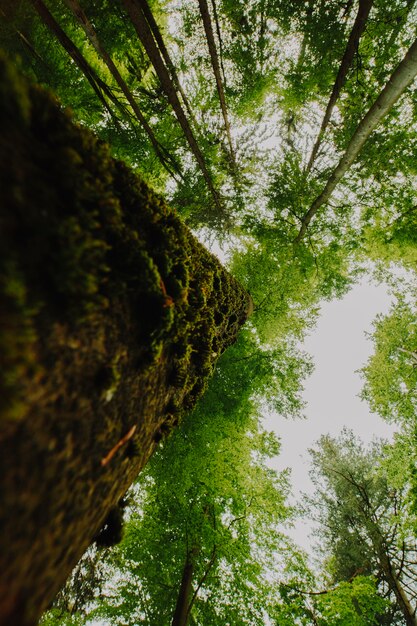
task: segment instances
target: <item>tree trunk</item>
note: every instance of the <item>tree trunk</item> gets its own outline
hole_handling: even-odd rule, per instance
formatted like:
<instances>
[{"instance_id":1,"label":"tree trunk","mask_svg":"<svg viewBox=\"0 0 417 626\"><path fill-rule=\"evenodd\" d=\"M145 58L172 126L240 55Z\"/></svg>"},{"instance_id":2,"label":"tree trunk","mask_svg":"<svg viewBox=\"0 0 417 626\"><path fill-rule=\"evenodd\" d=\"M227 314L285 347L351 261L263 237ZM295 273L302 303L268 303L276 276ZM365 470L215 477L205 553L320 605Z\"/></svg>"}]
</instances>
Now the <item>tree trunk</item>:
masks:
<instances>
[{"instance_id":1,"label":"tree trunk","mask_svg":"<svg viewBox=\"0 0 417 626\"><path fill-rule=\"evenodd\" d=\"M223 62L223 43L220 28L216 3L216 0L211 0L212 7L214 19L216 27L217 36L219 44L219 57L222 74L223 85L226 87L226 77Z\"/></svg>"},{"instance_id":2,"label":"tree trunk","mask_svg":"<svg viewBox=\"0 0 417 626\"><path fill-rule=\"evenodd\" d=\"M186 138L193 154L197 162L216 205L217 209L222 213L222 208L219 199L218 194L214 186L202 153L195 138L179 99L175 88L156 44L145 16L139 4L134 0L122 0L122 3L126 9L135 28L139 38L147 53L152 63L163 88L180 124Z\"/></svg>"},{"instance_id":3,"label":"tree trunk","mask_svg":"<svg viewBox=\"0 0 417 626\"><path fill-rule=\"evenodd\" d=\"M173 169L177 169L176 165L166 154L163 147L159 143L145 117L141 111L134 97L110 56L101 43L93 26L80 6L77 0L65 0L65 2L70 9L80 25L83 29L94 48L104 61L110 72L124 94L141 126L145 131L154 149L155 153L163 165L170 175L175 177Z\"/></svg>"},{"instance_id":4,"label":"tree trunk","mask_svg":"<svg viewBox=\"0 0 417 626\"><path fill-rule=\"evenodd\" d=\"M172 81L175 87L181 96L187 111L188 115L197 130L197 123L195 117L185 93L183 89L175 68L164 42L162 35L146 0L137 0L140 6L148 24L152 32L154 38L158 46L165 64L171 75Z\"/></svg>"},{"instance_id":5,"label":"tree trunk","mask_svg":"<svg viewBox=\"0 0 417 626\"><path fill-rule=\"evenodd\" d=\"M48 9L42 0L29 0L39 15L41 19L46 26L57 39L71 57L87 79L97 96L111 117L115 117L103 95L103 93L118 106L121 106L104 81L98 75L85 59L80 51L62 29Z\"/></svg>"},{"instance_id":6,"label":"tree trunk","mask_svg":"<svg viewBox=\"0 0 417 626\"><path fill-rule=\"evenodd\" d=\"M235 156L231 134L223 85L221 77L220 65L215 42L211 19L209 9L206 0L198 0L199 2L200 13L202 18L212 65L216 81L217 89L223 117L227 139L228 139L230 154L232 161L233 167L236 168L236 163Z\"/></svg>"},{"instance_id":7,"label":"tree trunk","mask_svg":"<svg viewBox=\"0 0 417 626\"><path fill-rule=\"evenodd\" d=\"M176 605L171 626L187 626L189 619L189 608L192 592L192 582L195 566L195 559L197 558L199 551L199 547L195 546L187 555L183 570L181 582Z\"/></svg>"},{"instance_id":8,"label":"tree trunk","mask_svg":"<svg viewBox=\"0 0 417 626\"><path fill-rule=\"evenodd\" d=\"M234 339L250 308L250 298L212 255L201 246L170 208L123 164L111 158L109 148L83 127L72 124L69 114L62 111L53 98L38 88L29 88L0 57L0 352L2 359L0 375L0 626L34 626L113 508L149 458L158 442L202 394L216 358Z\"/></svg>"},{"instance_id":9,"label":"tree trunk","mask_svg":"<svg viewBox=\"0 0 417 626\"><path fill-rule=\"evenodd\" d=\"M35 59L48 71L50 71L50 69L45 61L37 51L29 40L27 36L15 26L13 29L23 45L24 49L29 51L30 55ZM0 8L0 14L5 20L8 17L3 9L4 8Z\"/></svg>"},{"instance_id":10,"label":"tree trunk","mask_svg":"<svg viewBox=\"0 0 417 626\"><path fill-rule=\"evenodd\" d=\"M304 236L311 221L317 212L328 200L337 185L352 165L369 136L415 78L417 74L417 39L412 45L401 62L396 69L373 105L359 124L350 141L344 154L328 180L327 184L321 193L314 201L309 209L303 217L300 230L294 242L296 244L300 243Z\"/></svg>"},{"instance_id":11,"label":"tree trunk","mask_svg":"<svg viewBox=\"0 0 417 626\"><path fill-rule=\"evenodd\" d=\"M381 568L383 572L390 590L394 594L399 607L402 613L407 626L417 626L417 619L415 615L415 610L413 609L405 591L404 590L391 565L390 559L382 547L382 552L380 552L379 557Z\"/></svg>"},{"instance_id":12,"label":"tree trunk","mask_svg":"<svg viewBox=\"0 0 417 626\"><path fill-rule=\"evenodd\" d=\"M338 72L333 88L323 119L319 133L306 168L306 175L310 172L317 155L324 134L341 91L346 81L347 75L352 63L361 36L364 30L369 13L373 4L373 0L360 0L358 12L353 26L350 35Z\"/></svg>"}]
</instances>

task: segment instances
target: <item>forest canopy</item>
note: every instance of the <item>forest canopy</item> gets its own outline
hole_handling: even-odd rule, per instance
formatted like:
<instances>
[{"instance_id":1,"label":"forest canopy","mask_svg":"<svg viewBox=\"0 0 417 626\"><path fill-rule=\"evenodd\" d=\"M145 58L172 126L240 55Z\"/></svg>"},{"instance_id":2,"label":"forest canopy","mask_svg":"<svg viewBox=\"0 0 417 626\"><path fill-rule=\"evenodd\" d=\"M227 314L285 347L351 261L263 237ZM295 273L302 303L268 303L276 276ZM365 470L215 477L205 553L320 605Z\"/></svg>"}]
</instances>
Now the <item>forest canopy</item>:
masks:
<instances>
[{"instance_id":1,"label":"forest canopy","mask_svg":"<svg viewBox=\"0 0 417 626\"><path fill-rule=\"evenodd\" d=\"M165 198L204 243L221 252L229 269L251 294L255 310L236 342L220 359L206 394L174 434L164 440L124 502L124 540L111 550L91 546L42 623L48 626L88 624L200 625L363 626L374 624L417 624L416 550L417 514L416 420L417 346L415 265L417 258L417 8L415 0L177 0L26 0L0 3L0 45L26 76L53 91L79 122L109 144L113 156L126 162ZM363 397L382 418L399 426L394 443L377 440L367 449L348 429L335 439L323 434L311 454L317 492L305 505L304 515L317 518L319 550L315 566L285 533L296 512L288 505L289 473L272 470L268 461L279 452L279 439L264 428L263 417L271 412L294 419L303 416L302 386L313 365L299 345L314 326L323 301L343 297L361 276L368 274L389 284L395 299L391 312L375 321L372 336L373 354L363 369Z\"/></svg>"}]
</instances>

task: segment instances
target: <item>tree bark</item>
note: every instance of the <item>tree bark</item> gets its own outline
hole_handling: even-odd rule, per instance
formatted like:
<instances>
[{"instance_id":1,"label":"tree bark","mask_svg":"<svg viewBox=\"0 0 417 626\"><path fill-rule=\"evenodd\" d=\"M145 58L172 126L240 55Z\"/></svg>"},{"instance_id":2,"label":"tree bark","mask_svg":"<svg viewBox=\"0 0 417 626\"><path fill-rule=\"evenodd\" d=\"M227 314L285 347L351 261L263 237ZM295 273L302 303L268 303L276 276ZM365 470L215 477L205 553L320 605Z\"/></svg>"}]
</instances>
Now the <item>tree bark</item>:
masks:
<instances>
[{"instance_id":1,"label":"tree bark","mask_svg":"<svg viewBox=\"0 0 417 626\"><path fill-rule=\"evenodd\" d=\"M302 219L301 227L294 243L299 244L304 237L310 223L318 211L328 200L337 185L352 165L370 135L416 77L417 73L417 39L407 52L404 58L393 73L377 99L359 124L350 141L344 154L330 176L322 192L314 201Z\"/></svg>"},{"instance_id":2,"label":"tree bark","mask_svg":"<svg viewBox=\"0 0 417 626\"><path fill-rule=\"evenodd\" d=\"M176 90L156 44L151 30L141 7L135 0L122 0L122 3L127 11L140 40L146 51L154 67L158 77L183 131L192 152L198 164L208 188L214 200L217 209L222 213L222 208L219 199L218 194L214 186L203 155L197 142L178 97Z\"/></svg>"},{"instance_id":3,"label":"tree bark","mask_svg":"<svg viewBox=\"0 0 417 626\"><path fill-rule=\"evenodd\" d=\"M0 56L0 356L0 502L0 626L34 626L88 545L163 437L202 394L217 357L235 337L250 308L250 297L190 233L171 209L123 164L112 159L109 148L83 127L75 125L50 95L37 88L30 88Z\"/></svg>"},{"instance_id":4,"label":"tree bark","mask_svg":"<svg viewBox=\"0 0 417 626\"><path fill-rule=\"evenodd\" d=\"M198 546L194 546L187 555L183 570L179 592L177 597L177 601L173 617L171 626L187 626L189 618L189 608L192 592L192 583L195 566L195 560L197 557L200 550Z\"/></svg>"},{"instance_id":5,"label":"tree bark","mask_svg":"<svg viewBox=\"0 0 417 626\"><path fill-rule=\"evenodd\" d=\"M231 159L234 168L236 168L236 160L231 135L230 126L227 109L224 91L221 76L220 65L215 42L211 19L209 9L206 0L198 0L200 11L205 32L213 70L216 82L218 94L225 126L226 135L228 140Z\"/></svg>"},{"instance_id":6,"label":"tree bark","mask_svg":"<svg viewBox=\"0 0 417 626\"><path fill-rule=\"evenodd\" d=\"M360 0L359 5L358 12L347 43L346 47L338 72L328 104L323 118L321 126L308 163L306 169L306 175L310 172L317 155L324 134L341 91L346 81L347 75L352 63L361 36L365 28L368 16L373 4L373 0Z\"/></svg>"},{"instance_id":7,"label":"tree bark","mask_svg":"<svg viewBox=\"0 0 417 626\"><path fill-rule=\"evenodd\" d=\"M130 105L139 123L145 131L159 160L171 176L175 177L174 169L178 170L175 164L159 143L133 95L110 56L100 41L94 28L79 4L78 0L65 0L65 2L86 34L89 40L97 52L103 59L110 72L122 91Z\"/></svg>"}]
</instances>

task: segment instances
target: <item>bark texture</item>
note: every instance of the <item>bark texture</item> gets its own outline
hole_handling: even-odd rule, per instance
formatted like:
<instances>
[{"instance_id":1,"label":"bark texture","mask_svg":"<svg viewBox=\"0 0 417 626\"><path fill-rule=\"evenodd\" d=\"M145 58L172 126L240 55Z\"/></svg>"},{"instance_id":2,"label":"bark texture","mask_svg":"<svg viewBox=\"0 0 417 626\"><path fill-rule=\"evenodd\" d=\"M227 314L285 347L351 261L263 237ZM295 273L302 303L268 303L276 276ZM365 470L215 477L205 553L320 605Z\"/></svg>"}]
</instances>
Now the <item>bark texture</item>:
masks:
<instances>
[{"instance_id":1,"label":"bark texture","mask_svg":"<svg viewBox=\"0 0 417 626\"><path fill-rule=\"evenodd\" d=\"M203 392L217 356L232 342L250 310L250 298L212 255L201 246L170 208L124 165L112 159L108 147L84 128L76 126L50 95L26 84L0 57L0 353L2 361L0 369L0 626L34 626L104 521L148 459L160 439L169 432Z\"/></svg>"}]
</instances>

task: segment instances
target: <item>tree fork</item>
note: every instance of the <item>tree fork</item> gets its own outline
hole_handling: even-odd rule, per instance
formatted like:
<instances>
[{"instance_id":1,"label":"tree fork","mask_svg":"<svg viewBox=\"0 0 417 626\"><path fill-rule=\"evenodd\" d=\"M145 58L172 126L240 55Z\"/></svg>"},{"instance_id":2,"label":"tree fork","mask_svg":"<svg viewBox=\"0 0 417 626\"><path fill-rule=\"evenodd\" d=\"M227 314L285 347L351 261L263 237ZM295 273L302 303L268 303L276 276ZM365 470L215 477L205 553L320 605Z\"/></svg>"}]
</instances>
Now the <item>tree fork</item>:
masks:
<instances>
[{"instance_id":1,"label":"tree fork","mask_svg":"<svg viewBox=\"0 0 417 626\"><path fill-rule=\"evenodd\" d=\"M410 601L406 594L400 581L393 569L389 556L385 549L381 546L381 542L376 542L376 546L378 557L388 585L395 596L399 607L402 613L407 626L417 626L417 618L415 614L415 611L411 605Z\"/></svg>"},{"instance_id":2,"label":"tree fork","mask_svg":"<svg viewBox=\"0 0 417 626\"><path fill-rule=\"evenodd\" d=\"M187 554L183 569L180 586L171 626L186 626L189 618L189 609L190 599L192 592L192 583L195 566L195 561L200 551L199 546L194 546Z\"/></svg>"},{"instance_id":3,"label":"tree fork","mask_svg":"<svg viewBox=\"0 0 417 626\"><path fill-rule=\"evenodd\" d=\"M149 458L161 438L175 426L203 392L218 355L232 342L251 309L251 298L191 234L171 209L123 164L111 158L109 148L86 129L75 125L50 94L28 85L0 57L0 355L0 500L0 626L34 626L102 525L110 509L115 506ZM186 378L177 376L185 370Z\"/></svg>"}]
</instances>

